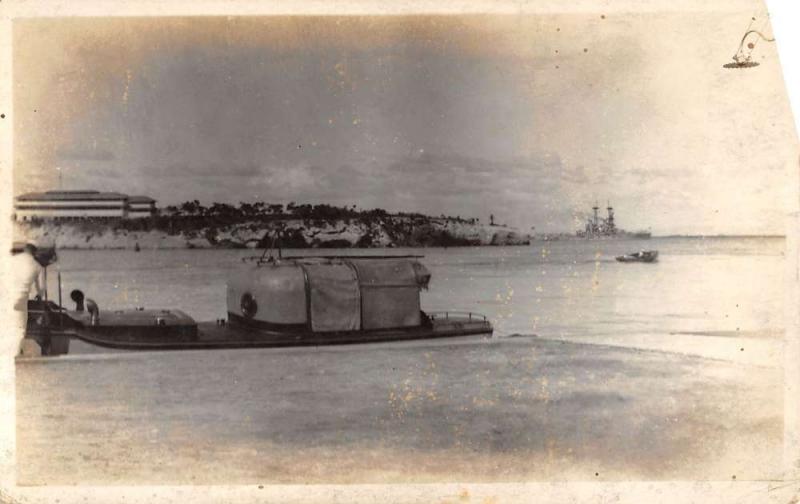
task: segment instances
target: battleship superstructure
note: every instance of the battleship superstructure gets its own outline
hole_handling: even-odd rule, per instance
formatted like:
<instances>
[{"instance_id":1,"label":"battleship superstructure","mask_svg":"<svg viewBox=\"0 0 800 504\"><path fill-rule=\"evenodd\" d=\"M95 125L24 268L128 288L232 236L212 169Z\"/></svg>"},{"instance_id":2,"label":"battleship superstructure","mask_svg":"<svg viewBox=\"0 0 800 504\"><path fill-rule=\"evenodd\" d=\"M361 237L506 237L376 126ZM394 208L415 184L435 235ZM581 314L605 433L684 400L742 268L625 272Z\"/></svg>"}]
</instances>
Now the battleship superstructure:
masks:
<instances>
[{"instance_id":1,"label":"battleship superstructure","mask_svg":"<svg viewBox=\"0 0 800 504\"><path fill-rule=\"evenodd\" d=\"M586 220L585 229L577 231L576 236L583 238L650 238L652 234L648 231L629 232L618 228L615 223L614 210L608 202L606 209L607 211L607 217L603 218L599 216L600 207L596 203L592 208L594 214Z\"/></svg>"}]
</instances>

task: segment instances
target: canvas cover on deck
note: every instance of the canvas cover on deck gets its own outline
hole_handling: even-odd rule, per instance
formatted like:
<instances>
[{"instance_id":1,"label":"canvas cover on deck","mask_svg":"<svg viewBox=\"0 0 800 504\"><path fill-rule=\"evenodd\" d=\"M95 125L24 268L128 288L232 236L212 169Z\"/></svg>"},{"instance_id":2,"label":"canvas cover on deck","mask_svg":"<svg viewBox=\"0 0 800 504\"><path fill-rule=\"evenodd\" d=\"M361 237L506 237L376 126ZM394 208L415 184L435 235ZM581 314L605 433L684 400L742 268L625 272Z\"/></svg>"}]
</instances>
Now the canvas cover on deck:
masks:
<instances>
[{"instance_id":1,"label":"canvas cover on deck","mask_svg":"<svg viewBox=\"0 0 800 504\"><path fill-rule=\"evenodd\" d=\"M419 326L421 322L418 274L413 262L406 259L400 260L381 260L359 259L350 261L357 270L361 291L361 317L363 329L397 328Z\"/></svg>"},{"instance_id":2,"label":"canvas cover on deck","mask_svg":"<svg viewBox=\"0 0 800 504\"><path fill-rule=\"evenodd\" d=\"M421 263L405 258L400 259L338 258L305 258L301 260L260 265L255 268L243 270L233 276L228 284L227 302L229 314L259 323L271 324L273 330L286 330L307 327L316 332L351 331L415 327L421 324L419 289L427 286L431 274Z\"/></svg>"},{"instance_id":3,"label":"canvas cover on deck","mask_svg":"<svg viewBox=\"0 0 800 504\"><path fill-rule=\"evenodd\" d=\"M350 265L343 263L330 263L326 264L306 264L302 267L306 270L310 291L311 330L321 332L357 330L361 328L361 300L358 282L355 271Z\"/></svg>"}]
</instances>

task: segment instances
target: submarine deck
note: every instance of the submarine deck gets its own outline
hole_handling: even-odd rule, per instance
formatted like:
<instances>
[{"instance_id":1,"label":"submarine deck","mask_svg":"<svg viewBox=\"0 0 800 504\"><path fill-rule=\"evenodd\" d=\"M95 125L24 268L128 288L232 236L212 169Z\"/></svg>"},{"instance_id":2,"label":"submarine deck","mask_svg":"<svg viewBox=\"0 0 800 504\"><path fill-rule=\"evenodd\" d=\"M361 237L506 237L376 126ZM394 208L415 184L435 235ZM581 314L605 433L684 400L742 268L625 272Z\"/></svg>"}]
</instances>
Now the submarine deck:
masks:
<instances>
[{"instance_id":1,"label":"submarine deck","mask_svg":"<svg viewBox=\"0 0 800 504\"><path fill-rule=\"evenodd\" d=\"M235 324L220 324L216 322L202 322L198 324L195 336L191 338L145 338L137 336L141 331L141 325L135 333L118 327L89 326L68 331L69 336L91 344L103 347L137 350L153 349L176 350L184 349L266 347L342 344L351 344L369 342L440 338L475 335L491 335L493 330L491 324L487 321L466 316L449 316L448 318L432 319L430 326L362 331L332 332L312 332L288 333L249 329Z\"/></svg>"}]
</instances>

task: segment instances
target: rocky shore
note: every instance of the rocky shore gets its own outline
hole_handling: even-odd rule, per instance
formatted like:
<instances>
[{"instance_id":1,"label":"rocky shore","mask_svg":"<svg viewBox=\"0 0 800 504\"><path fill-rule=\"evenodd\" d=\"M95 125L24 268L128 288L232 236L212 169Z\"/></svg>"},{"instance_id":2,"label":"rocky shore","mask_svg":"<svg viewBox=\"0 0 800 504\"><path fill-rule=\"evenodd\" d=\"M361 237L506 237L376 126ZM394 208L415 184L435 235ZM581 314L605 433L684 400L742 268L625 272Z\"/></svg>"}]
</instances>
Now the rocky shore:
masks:
<instances>
[{"instance_id":1,"label":"rocky shore","mask_svg":"<svg viewBox=\"0 0 800 504\"><path fill-rule=\"evenodd\" d=\"M268 246L275 236L280 236L280 245L287 248L377 248L390 247L525 245L530 243L532 237L514 228L447 219L428 218L411 220L387 217L382 219L342 219L323 221L316 219L289 219L278 221L265 221L253 220L234 223L197 225L170 224L169 226L132 225L122 222L45 222L20 224L18 235L37 241L55 242L59 249L135 249L216 248L257 248Z\"/></svg>"}]
</instances>

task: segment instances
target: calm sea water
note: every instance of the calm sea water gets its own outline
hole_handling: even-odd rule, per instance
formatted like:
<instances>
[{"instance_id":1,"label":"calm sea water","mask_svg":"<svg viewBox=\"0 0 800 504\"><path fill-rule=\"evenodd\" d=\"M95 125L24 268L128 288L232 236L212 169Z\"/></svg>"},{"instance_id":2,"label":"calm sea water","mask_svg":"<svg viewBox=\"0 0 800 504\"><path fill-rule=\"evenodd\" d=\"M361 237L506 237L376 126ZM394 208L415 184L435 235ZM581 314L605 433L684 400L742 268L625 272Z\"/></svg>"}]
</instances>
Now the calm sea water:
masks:
<instances>
[{"instance_id":1,"label":"calm sea water","mask_svg":"<svg viewBox=\"0 0 800 504\"><path fill-rule=\"evenodd\" d=\"M423 292L423 310L464 310L485 314L495 323L496 335L531 334L553 338L620 338L644 335L770 337L783 332L784 274L784 238L655 238L644 240L534 242L532 246L451 248L289 251L284 254L420 254L433 275L429 291ZM241 258L261 253L253 250L145 250L138 252L123 250L62 250L57 268L61 271L64 304L71 305L67 294L76 287L98 302L102 310L137 306L178 308L200 321L225 317L225 282L231 271L244 267ZM659 249L660 256L657 264L625 264L616 262L613 256L642 249ZM57 300L56 270L49 272L50 299Z\"/></svg>"},{"instance_id":2,"label":"calm sea water","mask_svg":"<svg viewBox=\"0 0 800 504\"><path fill-rule=\"evenodd\" d=\"M660 239L643 241L562 241L528 246L407 250L336 251L361 254L420 253L433 275L430 290L423 293L423 309L464 309L486 314L495 324L497 337L295 349L261 349L62 356L51 360L17 362L18 480L24 484L151 483L476 481L613 478L686 479L769 478L780 467L783 429L781 354L783 328L784 246L783 239ZM135 306L178 308L203 321L225 316L225 278L255 251L230 250L108 251L62 251L60 261L65 303L72 288L80 288L104 310ZM621 264L613 256L643 248L660 250L657 264ZM50 272L50 291L57 300L56 271ZM611 346L561 344L563 339Z\"/></svg>"}]
</instances>

